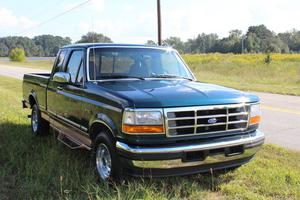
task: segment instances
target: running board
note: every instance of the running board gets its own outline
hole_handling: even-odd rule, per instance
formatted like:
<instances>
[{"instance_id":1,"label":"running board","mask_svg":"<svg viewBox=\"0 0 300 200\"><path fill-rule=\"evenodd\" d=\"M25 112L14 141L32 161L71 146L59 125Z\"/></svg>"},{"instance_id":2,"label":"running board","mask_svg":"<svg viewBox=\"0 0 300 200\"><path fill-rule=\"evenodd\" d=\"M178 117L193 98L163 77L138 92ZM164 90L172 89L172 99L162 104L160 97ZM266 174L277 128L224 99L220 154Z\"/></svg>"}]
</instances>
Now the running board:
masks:
<instances>
[{"instance_id":1,"label":"running board","mask_svg":"<svg viewBox=\"0 0 300 200\"><path fill-rule=\"evenodd\" d=\"M85 149L90 151L91 149L91 148L83 143L79 142L71 137L65 134L63 134L65 133L51 124L50 125L54 130L58 132L57 139L57 140L61 142L67 146L71 149Z\"/></svg>"},{"instance_id":2,"label":"running board","mask_svg":"<svg viewBox=\"0 0 300 200\"><path fill-rule=\"evenodd\" d=\"M71 149L84 149L91 150L91 148L90 148L85 145L80 143L69 137L65 135L61 132L60 131L57 137L58 140L67 146Z\"/></svg>"}]
</instances>

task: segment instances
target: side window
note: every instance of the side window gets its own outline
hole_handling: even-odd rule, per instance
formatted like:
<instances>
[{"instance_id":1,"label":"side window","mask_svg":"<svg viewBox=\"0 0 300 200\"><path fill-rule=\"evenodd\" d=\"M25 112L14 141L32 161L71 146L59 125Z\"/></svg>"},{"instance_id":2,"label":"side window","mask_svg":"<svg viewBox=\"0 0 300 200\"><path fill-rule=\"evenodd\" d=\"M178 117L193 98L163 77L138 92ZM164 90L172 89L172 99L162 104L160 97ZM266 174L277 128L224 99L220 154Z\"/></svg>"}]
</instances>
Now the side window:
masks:
<instances>
[{"instance_id":1,"label":"side window","mask_svg":"<svg viewBox=\"0 0 300 200\"><path fill-rule=\"evenodd\" d=\"M76 82L77 74L81 65L83 56L83 51L79 50L76 50L72 52L68 63L67 65L66 72L69 72L71 76L71 82L74 83Z\"/></svg>"},{"instance_id":2,"label":"side window","mask_svg":"<svg viewBox=\"0 0 300 200\"><path fill-rule=\"evenodd\" d=\"M60 51L60 52L57 59L56 64L54 71L54 73L61 71L62 71L63 64L66 54L66 50L64 50Z\"/></svg>"},{"instance_id":3,"label":"side window","mask_svg":"<svg viewBox=\"0 0 300 200\"><path fill-rule=\"evenodd\" d=\"M78 74L76 79L76 83L81 84L83 83L83 63L82 61L78 72Z\"/></svg>"}]
</instances>

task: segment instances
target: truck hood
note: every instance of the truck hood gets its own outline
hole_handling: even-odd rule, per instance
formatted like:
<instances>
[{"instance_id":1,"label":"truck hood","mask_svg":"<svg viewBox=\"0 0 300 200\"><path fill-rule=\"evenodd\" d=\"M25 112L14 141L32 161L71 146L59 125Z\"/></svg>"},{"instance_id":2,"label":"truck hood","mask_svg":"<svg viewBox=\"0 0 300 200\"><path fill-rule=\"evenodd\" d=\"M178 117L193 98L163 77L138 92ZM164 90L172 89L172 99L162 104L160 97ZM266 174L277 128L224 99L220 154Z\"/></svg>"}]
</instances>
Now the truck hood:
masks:
<instances>
[{"instance_id":1,"label":"truck hood","mask_svg":"<svg viewBox=\"0 0 300 200\"><path fill-rule=\"evenodd\" d=\"M259 98L255 95L224 87L212 84L204 83L186 80L141 80L131 81L128 80L124 81L110 81L97 83L99 86L118 97L128 101L130 106L138 108L148 108L171 107L192 106L207 105L232 104L246 102L254 102L259 101Z\"/></svg>"}]
</instances>

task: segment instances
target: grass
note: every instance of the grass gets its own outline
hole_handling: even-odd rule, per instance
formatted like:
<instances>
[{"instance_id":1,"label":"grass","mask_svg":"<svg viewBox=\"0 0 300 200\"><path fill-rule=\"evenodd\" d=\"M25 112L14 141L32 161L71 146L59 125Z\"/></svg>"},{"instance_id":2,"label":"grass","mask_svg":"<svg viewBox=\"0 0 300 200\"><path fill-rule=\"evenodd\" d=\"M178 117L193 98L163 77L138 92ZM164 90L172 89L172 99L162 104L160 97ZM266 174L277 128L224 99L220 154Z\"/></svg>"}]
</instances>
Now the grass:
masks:
<instances>
[{"instance_id":1,"label":"grass","mask_svg":"<svg viewBox=\"0 0 300 200\"><path fill-rule=\"evenodd\" d=\"M272 62L266 65L264 62L266 55L262 54L245 54L241 55L229 54L197 54L195 55L183 55L183 57L194 73L199 81L208 82L243 90L258 91L283 94L300 95L300 54L271 54Z\"/></svg>"},{"instance_id":2,"label":"grass","mask_svg":"<svg viewBox=\"0 0 300 200\"><path fill-rule=\"evenodd\" d=\"M0 61L0 65L12 66L13 68L14 66L21 67L33 68L38 69L51 70L53 65L53 61L51 60L35 60L33 61L16 62L10 61Z\"/></svg>"},{"instance_id":3,"label":"grass","mask_svg":"<svg viewBox=\"0 0 300 200\"><path fill-rule=\"evenodd\" d=\"M242 199L300 199L300 153L290 151L271 145L265 145L253 161L235 170L218 172L190 176L155 179L130 178L121 184L110 187L101 183L97 182L88 152L71 150L60 143L51 135L39 137L31 136L29 120L27 116L30 110L22 110L20 105L21 95L21 81L12 78L0 77L0 171L0 199L118 199Z\"/></svg>"}]
</instances>

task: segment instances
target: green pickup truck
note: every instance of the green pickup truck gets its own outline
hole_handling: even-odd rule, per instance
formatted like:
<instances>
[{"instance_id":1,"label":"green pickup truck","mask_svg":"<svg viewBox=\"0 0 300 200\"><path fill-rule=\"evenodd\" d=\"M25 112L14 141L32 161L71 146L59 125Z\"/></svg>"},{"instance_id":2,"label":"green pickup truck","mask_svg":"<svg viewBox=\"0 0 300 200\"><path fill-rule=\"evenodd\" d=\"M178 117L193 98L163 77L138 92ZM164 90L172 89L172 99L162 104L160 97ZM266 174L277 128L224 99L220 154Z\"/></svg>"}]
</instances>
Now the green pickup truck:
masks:
<instances>
[{"instance_id":1,"label":"green pickup truck","mask_svg":"<svg viewBox=\"0 0 300 200\"><path fill-rule=\"evenodd\" d=\"M90 150L93 155L96 171L102 181L107 181L119 178L125 174L137 176L165 176L184 175L239 166L251 160L264 142L264 134L258 130L260 119L260 105L259 98L252 94L216 85L196 81L194 76L176 50L169 47L138 45L110 44L98 44L94 43L70 45L59 49L51 74L25 74L23 82L23 98L22 103L24 108L31 108L31 127L34 135L40 135L47 132L50 127L54 130L57 139L72 149L83 149Z\"/></svg>"}]
</instances>

